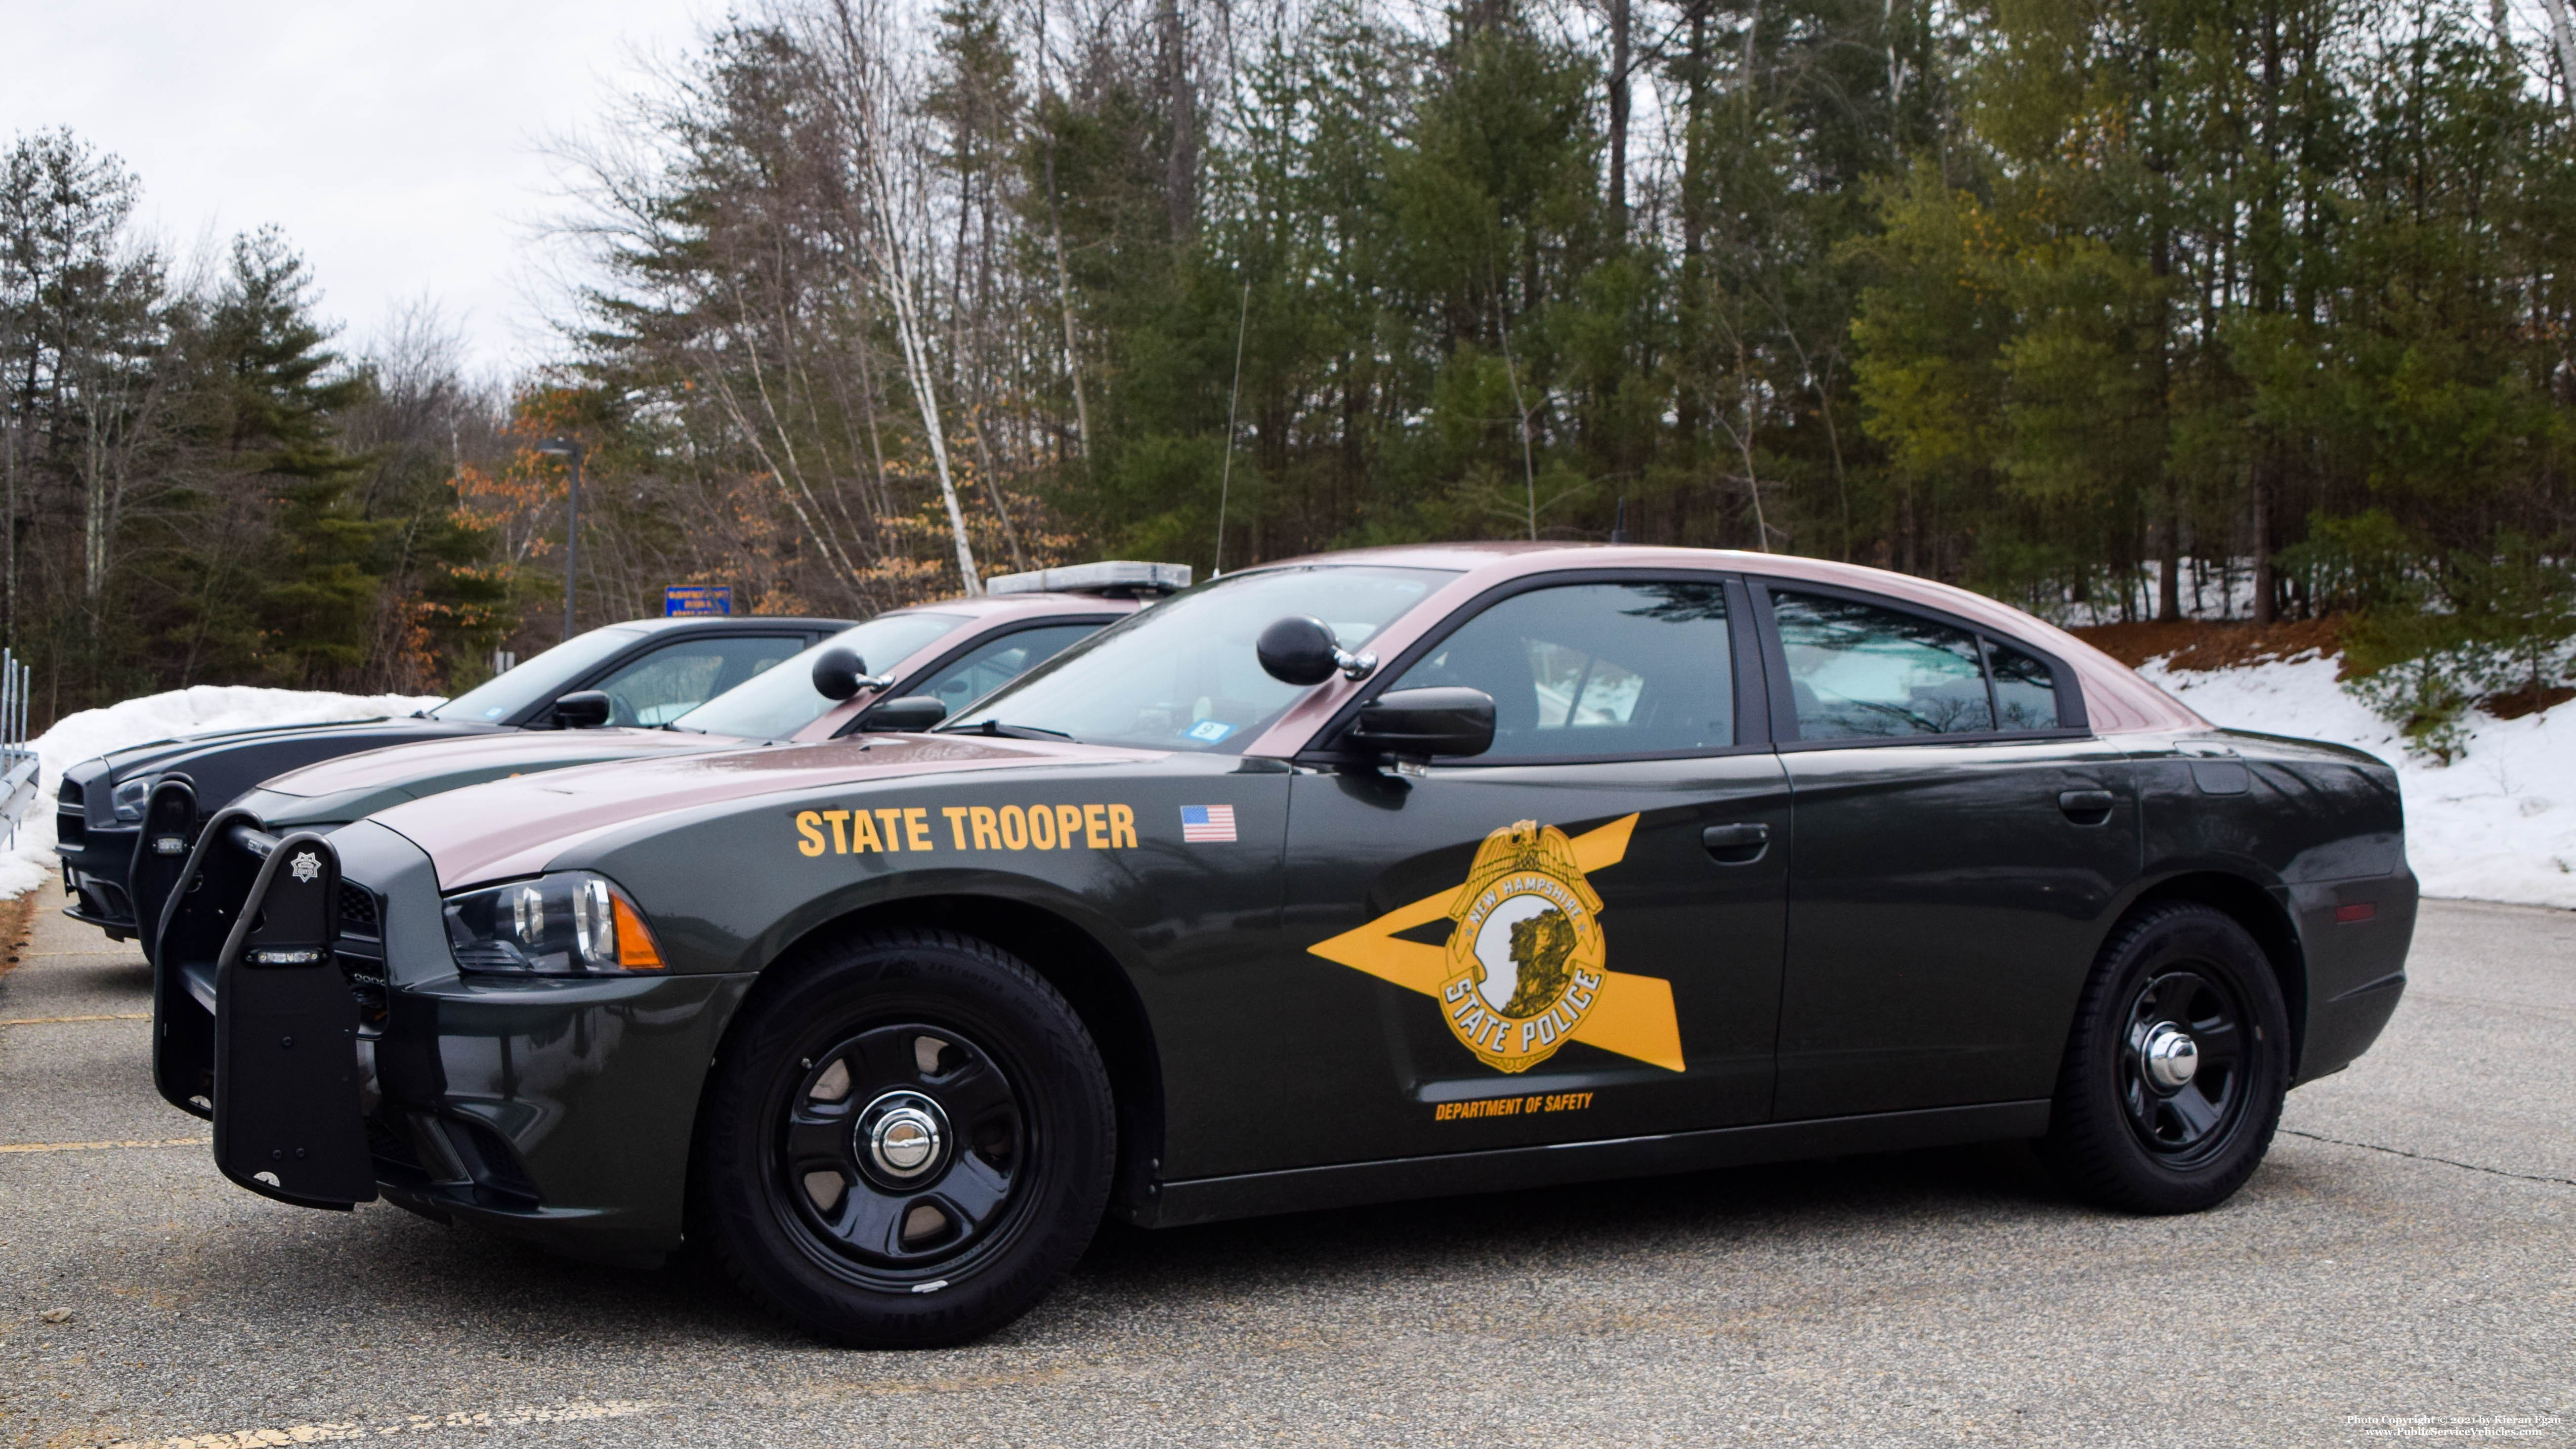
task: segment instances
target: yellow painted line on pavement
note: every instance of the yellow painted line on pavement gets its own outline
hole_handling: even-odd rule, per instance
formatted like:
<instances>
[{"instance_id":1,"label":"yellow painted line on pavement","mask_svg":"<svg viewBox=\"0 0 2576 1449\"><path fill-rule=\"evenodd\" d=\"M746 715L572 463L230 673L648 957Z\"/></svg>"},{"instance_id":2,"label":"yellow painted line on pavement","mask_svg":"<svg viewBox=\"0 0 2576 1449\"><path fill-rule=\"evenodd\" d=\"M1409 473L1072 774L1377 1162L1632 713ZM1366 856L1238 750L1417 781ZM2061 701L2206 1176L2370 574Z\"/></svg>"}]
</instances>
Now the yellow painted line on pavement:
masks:
<instances>
[{"instance_id":1,"label":"yellow painted line on pavement","mask_svg":"<svg viewBox=\"0 0 2576 1449\"><path fill-rule=\"evenodd\" d=\"M205 1137L144 1140L121 1140L51 1143L0 1144L0 1153L41 1153L177 1147L208 1145L212 1139Z\"/></svg>"},{"instance_id":2,"label":"yellow painted line on pavement","mask_svg":"<svg viewBox=\"0 0 2576 1449\"><path fill-rule=\"evenodd\" d=\"M106 1014L74 1015L12 1019L0 1019L0 1027L26 1026L30 1025L114 1021L151 1020L151 1012Z\"/></svg>"}]
</instances>

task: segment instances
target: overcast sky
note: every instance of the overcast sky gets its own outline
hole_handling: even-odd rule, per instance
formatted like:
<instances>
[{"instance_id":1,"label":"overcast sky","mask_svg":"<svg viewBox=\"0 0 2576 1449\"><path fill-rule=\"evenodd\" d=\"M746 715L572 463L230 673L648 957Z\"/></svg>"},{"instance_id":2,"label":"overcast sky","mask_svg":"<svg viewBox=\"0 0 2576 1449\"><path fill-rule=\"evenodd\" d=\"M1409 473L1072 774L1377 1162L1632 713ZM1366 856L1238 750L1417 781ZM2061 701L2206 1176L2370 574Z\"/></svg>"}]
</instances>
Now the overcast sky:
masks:
<instances>
[{"instance_id":1,"label":"overcast sky","mask_svg":"<svg viewBox=\"0 0 2576 1449\"><path fill-rule=\"evenodd\" d=\"M685 52L702 17L722 15L720 0L258 0L0 0L0 139L64 124L141 175L144 220L184 256L201 241L276 222L314 267L326 314L345 322L344 346L361 349L400 305L427 298L465 335L473 364L495 369L525 364L547 348L534 304L531 223L548 212L552 169L537 149L546 138L586 126L637 79L636 56Z\"/></svg>"}]
</instances>

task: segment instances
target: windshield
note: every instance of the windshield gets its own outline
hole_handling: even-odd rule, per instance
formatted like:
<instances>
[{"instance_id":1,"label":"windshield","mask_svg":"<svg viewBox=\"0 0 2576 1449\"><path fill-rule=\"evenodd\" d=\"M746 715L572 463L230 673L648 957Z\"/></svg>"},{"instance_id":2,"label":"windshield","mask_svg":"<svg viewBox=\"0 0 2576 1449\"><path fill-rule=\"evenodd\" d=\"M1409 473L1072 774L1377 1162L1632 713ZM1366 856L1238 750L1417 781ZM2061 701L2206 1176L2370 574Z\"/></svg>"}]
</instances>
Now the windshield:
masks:
<instances>
[{"instance_id":1,"label":"windshield","mask_svg":"<svg viewBox=\"0 0 2576 1449\"><path fill-rule=\"evenodd\" d=\"M901 612L882 615L833 636L671 721L671 728L758 739L786 739L839 703L818 693L811 680L814 657L829 647L846 647L857 653L869 670L881 672L901 664L908 657L954 630L967 616L938 613Z\"/></svg>"},{"instance_id":2,"label":"windshield","mask_svg":"<svg viewBox=\"0 0 2576 1449\"><path fill-rule=\"evenodd\" d=\"M1327 565L1251 572L1218 579L1150 607L1074 647L973 707L951 730L1021 729L1096 743L1197 751L1238 750L1307 691L1271 678L1256 661L1255 642L1263 628L1283 616L1308 613L1330 624L1342 648L1358 652L1388 624L1454 575L1447 571L1358 565Z\"/></svg>"},{"instance_id":3,"label":"windshield","mask_svg":"<svg viewBox=\"0 0 2576 1449\"><path fill-rule=\"evenodd\" d=\"M582 674L635 642L641 632L613 625L584 633L547 650L429 712L435 718L497 723L519 714L531 705L552 700Z\"/></svg>"}]
</instances>

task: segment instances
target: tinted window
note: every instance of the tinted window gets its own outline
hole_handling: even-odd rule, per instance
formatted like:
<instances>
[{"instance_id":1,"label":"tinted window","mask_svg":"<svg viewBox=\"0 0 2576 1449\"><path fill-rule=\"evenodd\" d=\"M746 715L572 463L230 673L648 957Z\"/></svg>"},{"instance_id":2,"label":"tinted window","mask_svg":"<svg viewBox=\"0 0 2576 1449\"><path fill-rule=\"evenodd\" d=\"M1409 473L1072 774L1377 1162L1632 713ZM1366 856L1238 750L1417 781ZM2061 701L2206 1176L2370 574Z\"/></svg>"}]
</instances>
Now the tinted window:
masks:
<instances>
[{"instance_id":1,"label":"tinted window","mask_svg":"<svg viewBox=\"0 0 2576 1449\"><path fill-rule=\"evenodd\" d=\"M1255 641L1263 629L1283 616L1306 613L1326 622L1344 649L1356 650L1450 577L1445 571L1368 565L1323 565L1257 569L1216 579L1157 603L1069 648L982 701L947 729L978 728L984 723L1063 734L1079 740L1172 750L1229 751L1240 748L1308 692L1268 676L1256 660Z\"/></svg>"},{"instance_id":2,"label":"tinted window","mask_svg":"<svg viewBox=\"0 0 2576 1449\"><path fill-rule=\"evenodd\" d=\"M1639 582L1560 585L1513 595L1482 611L1413 666L1390 687L1465 686L1482 690L1496 700L1497 731L1488 759L1538 759L1719 749L1734 744L1732 660L1723 586L1716 583Z\"/></svg>"},{"instance_id":3,"label":"tinted window","mask_svg":"<svg viewBox=\"0 0 2576 1449\"><path fill-rule=\"evenodd\" d=\"M1991 732L1995 727L1977 638L1972 633L1904 612L1829 597L1775 594L1774 610L1791 681L1799 739L1808 740L1915 736Z\"/></svg>"},{"instance_id":4,"label":"tinted window","mask_svg":"<svg viewBox=\"0 0 2576 1449\"><path fill-rule=\"evenodd\" d=\"M821 695L811 684L814 657L833 647L847 647L871 670L890 670L965 623L966 615L907 611L885 614L849 628L807 649L782 665L763 672L749 684L728 691L672 722L676 728L757 739L786 739L840 703Z\"/></svg>"},{"instance_id":5,"label":"tinted window","mask_svg":"<svg viewBox=\"0 0 2576 1449\"><path fill-rule=\"evenodd\" d=\"M1100 624L1085 623L1024 629L985 642L909 690L908 694L934 696L944 701L952 717L977 700L1097 630Z\"/></svg>"},{"instance_id":6,"label":"tinted window","mask_svg":"<svg viewBox=\"0 0 2576 1449\"><path fill-rule=\"evenodd\" d=\"M549 700L573 687L573 682L601 662L636 643L640 632L616 626L589 631L547 650L431 711L435 718L493 723L513 717L531 705Z\"/></svg>"},{"instance_id":7,"label":"tinted window","mask_svg":"<svg viewBox=\"0 0 2576 1449\"><path fill-rule=\"evenodd\" d=\"M802 650L802 636L740 636L690 640L666 646L626 665L593 687L610 695L612 724L653 726L668 723L712 697L741 684Z\"/></svg>"},{"instance_id":8,"label":"tinted window","mask_svg":"<svg viewBox=\"0 0 2576 1449\"><path fill-rule=\"evenodd\" d=\"M2054 686L2053 670L2043 661L2014 647L1990 639L1986 642L1993 675L1995 697L2004 730L2046 730L2060 727L2061 715Z\"/></svg>"}]
</instances>

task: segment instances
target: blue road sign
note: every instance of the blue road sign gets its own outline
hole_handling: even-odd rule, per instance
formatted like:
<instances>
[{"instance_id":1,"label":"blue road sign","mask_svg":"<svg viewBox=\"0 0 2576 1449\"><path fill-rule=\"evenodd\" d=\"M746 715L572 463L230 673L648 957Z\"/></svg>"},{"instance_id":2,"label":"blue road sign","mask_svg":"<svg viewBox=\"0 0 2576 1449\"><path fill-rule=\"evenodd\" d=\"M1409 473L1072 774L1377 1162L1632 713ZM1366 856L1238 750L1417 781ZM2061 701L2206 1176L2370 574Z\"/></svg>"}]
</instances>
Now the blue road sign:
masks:
<instances>
[{"instance_id":1,"label":"blue road sign","mask_svg":"<svg viewBox=\"0 0 2576 1449\"><path fill-rule=\"evenodd\" d=\"M665 588L665 616L731 615L731 587L719 585L672 585Z\"/></svg>"}]
</instances>

